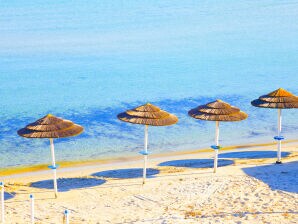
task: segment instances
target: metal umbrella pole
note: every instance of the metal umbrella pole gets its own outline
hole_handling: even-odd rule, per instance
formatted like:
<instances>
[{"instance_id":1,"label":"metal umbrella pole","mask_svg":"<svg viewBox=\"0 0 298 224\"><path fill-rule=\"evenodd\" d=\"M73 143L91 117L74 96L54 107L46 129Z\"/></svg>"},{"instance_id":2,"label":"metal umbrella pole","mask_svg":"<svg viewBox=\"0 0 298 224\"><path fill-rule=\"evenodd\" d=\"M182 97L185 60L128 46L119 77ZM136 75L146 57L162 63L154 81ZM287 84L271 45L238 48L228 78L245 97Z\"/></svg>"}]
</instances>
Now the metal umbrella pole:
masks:
<instances>
[{"instance_id":1,"label":"metal umbrella pole","mask_svg":"<svg viewBox=\"0 0 298 224\"><path fill-rule=\"evenodd\" d=\"M219 121L216 121L215 136L215 146L212 146L212 147L214 150L214 173L216 173L218 164L218 150L220 149L219 142Z\"/></svg>"},{"instance_id":2,"label":"metal umbrella pole","mask_svg":"<svg viewBox=\"0 0 298 224\"><path fill-rule=\"evenodd\" d=\"M141 153L144 155L144 159L143 174L143 184L145 184L147 171L146 168L147 170L147 164L148 148L148 125L145 125L144 143L144 151Z\"/></svg>"},{"instance_id":3,"label":"metal umbrella pole","mask_svg":"<svg viewBox=\"0 0 298 224\"><path fill-rule=\"evenodd\" d=\"M4 224L5 222L5 214L4 199L4 183L2 182L0 182L1 194L1 223Z\"/></svg>"},{"instance_id":4,"label":"metal umbrella pole","mask_svg":"<svg viewBox=\"0 0 298 224\"><path fill-rule=\"evenodd\" d=\"M281 109L278 109L278 123L277 132L277 136L274 137L274 139L278 141L277 146L277 159L276 163L279 164L283 163L281 161L281 154L282 140L284 140L284 138L285 137L281 136L281 132L282 120Z\"/></svg>"},{"instance_id":5,"label":"metal umbrella pole","mask_svg":"<svg viewBox=\"0 0 298 224\"><path fill-rule=\"evenodd\" d=\"M30 201L31 215L31 224L34 224L35 222L35 211L34 206L35 208L34 201L34 197L31 193L30 195Z\"/></svg>"},{"instance_id":6,"label":"metal umbrella pole","mask_svg":"<svg viewBox=\"0 0 298 224\"><path fill-rule=\"evenodd\" d=\"M53 171L53 180L54 188L55 198L59 197L58 196L57 178L57 171L56 171L57 169L55 159L54 143L54 142L52 138L50 138L51 153L52 157L52 165L48 167L51 168Z\"/></svg>"}]
</instances>

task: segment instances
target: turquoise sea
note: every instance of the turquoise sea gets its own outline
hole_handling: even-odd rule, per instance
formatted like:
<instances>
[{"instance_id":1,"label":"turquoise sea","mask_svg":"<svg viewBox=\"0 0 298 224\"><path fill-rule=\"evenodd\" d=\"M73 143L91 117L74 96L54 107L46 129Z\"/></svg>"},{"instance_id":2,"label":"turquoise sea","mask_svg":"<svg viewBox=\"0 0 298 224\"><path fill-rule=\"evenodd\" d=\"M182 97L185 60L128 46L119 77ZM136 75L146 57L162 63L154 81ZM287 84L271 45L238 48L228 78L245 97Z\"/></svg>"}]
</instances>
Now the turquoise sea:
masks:
<instances>
[{"instance_id":1,"label":"turquoise sea","mask_svg":"<svg viewBox=\"0 0 298 224\"><path fill-rule=\"evenodd\" d=\"M261 95L282 87L298 95L298 1L250 0L185 1L175 0L155 1L151 0L135 1L66 1L34 0L28 1L13 0L0 2L0 168L51 162L48 140L24 139L18 136L16 131L29 123L49 113L71 120L85 127L85 132L81 135L73 138L56 140L56 159L65 161L97 159L109 157L135 155L143 146L143 126L129 124L118 121L116 115L125 110L149 102L177 115L180 119L179 124L168 127L149 127L149 150L155 153L194 149L208 147L214 140L214 123L195 120L187 116L187 111L196 106L219 98L240 108L249 114L249 118L241 122L220 124L220 145L242 144L256 142L270 142L275 134L277 119L277 110L253 108L249 102ZM283 135L289 139L297 139L298 110L283 110Z\"/></svg>"}]
</instances>

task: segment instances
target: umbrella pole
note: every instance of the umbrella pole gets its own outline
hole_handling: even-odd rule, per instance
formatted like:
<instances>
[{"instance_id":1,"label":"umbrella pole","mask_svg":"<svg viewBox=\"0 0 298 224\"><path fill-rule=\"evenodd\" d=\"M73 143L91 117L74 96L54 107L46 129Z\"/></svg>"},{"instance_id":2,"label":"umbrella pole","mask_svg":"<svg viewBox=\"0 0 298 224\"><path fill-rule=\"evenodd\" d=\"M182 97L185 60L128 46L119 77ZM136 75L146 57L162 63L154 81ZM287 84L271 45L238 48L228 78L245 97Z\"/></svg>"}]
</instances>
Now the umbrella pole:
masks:
<instances>
[{"instance_id":1,"label":"umbrella pole","mask_svg":"<svg viewBox=\"0 0 298 224\"><path fill-rule=\"evenodd\" d=\"M282 122L281 109L278 109L278 136L280 139L278 141L278 148L277 155L277 159L276 163L279 163L277 164L281 163L281 141L282 143L281 134L281 124Z\"/></svg>"},{"instance_id":2,"label":"umbrella pole","mask_svg":"<svg viewBox=\"0 0 298 224\"><path fill-rule=\"evenodd\" d=\"M65 210L64 215L65 224L69 224L69 210ZM63 221L63 223L64 223L64 222Z\"/></svg>"},{"instance_id":3,"label":"umbrella pole","mask_svg":"<svg viewBox=\"0 0 298 224\"><path fill-rule=\"evenodd\" d=\"M35 217L34 202L34 197L31 193L30 195L30 200L31 214L31 224L34 224L35 222Z\"/></svg>"},{"instance_id":4,"label":"umbrella pole","mask_svg":"<svg viewBox=\"0 0 298 224\"><path fill-rule=\"evenodd\" d=\"M145 184L146 176L146 172L147 160L148 150L147 152L148 142L148 125L145 125L145 129L144 144L144 160L143 175L143 184Z\"/></svg>"},{"instance_id":5,"label":"umbrella pole","mask_svg":"<svg viewBox=\"0 0 298 224\"><path fill-rule=\"evenodd\" d=\"M219 145L219 121L216 121L215 137L215 141L217 148ZM214 172L215 174L217 169L218 163L218 149L215 149L214 152L215 152L214 159Z\"/></svg>"},{"instance_id":6,"label":"umbrella pole","mask_svg":"<svg viewBox=\"0 0 298 224\"><path fill-rule=\"evenodd\" d=\"M53 177L54 189L55 197L56 199L58 195L57 184L57 179L56 168L55 157L54 146L54 142L52 138L50 138L51 153L52 157L52 167L51 167L53 171Z\"/></svg>"},{"instance_id":7,"label":"umbrella pole","mask_svg":"<svg viewBox=\"0 0 298 224\"><path fill-rule=\"evenodd\" d=\"M4 195L5 197L4 190L4 183L2 182L0 182L1 194L1 223L4 224L5 222L5 214L4 199L5 201Z\"/></svg>"}]
</instances>

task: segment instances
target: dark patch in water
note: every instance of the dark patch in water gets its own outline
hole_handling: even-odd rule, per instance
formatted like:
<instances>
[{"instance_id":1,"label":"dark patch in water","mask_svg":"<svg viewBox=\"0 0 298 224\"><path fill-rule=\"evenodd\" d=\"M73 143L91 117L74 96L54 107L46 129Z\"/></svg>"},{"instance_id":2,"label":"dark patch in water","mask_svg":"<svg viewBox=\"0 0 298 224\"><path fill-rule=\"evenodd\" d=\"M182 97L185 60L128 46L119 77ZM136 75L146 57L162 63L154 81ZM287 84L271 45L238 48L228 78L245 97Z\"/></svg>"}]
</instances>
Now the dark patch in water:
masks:
<instances>
[{"instance_id":1,"label":"dark patch in water","mask_svg":"<svg viewBox=\"0 0 298 224\"><path fill-rule=\"evenodd\" d=\"M234 126L245 127L249 126L252 131L247 131L236 139L235 144L241 142L245 142L245 138L260 137L266 133L262 134L258 129L260 127L268 127L269 132L275 130L276 125L272 122L268 122L268 110L256 108L250 105L250 98L237 95L221 95L223 96L187 98L176 100L169 99L150 102L171 113L175 114L179 117L179 121L176 125L168 127L152 127L152 131L156 128L165 134L157 136L154 140L149 139L149 147L157 149L163 149L166 147L171 150L175 150L175 148L183 148L184 145L193 143L196 148L200 142L206 142L209 138L206 133L211 131L208 125L212 124L212 122L197 120L188 116L188 110L197 106L214 100L220 98L236 106L249 113L248 119L241 122L242 123L228 122L221 124L226 127L220 130L233 131ZM107 145L114 147L115 140L119 142L116 148L120 153L142 148L143 128L141 125L135 125L128 123L122 122L117 119L117 114L131 108L144 104L145 102L137 101L133 103L123 103L116 107L96 108L90 108L84 111L74 110L70 110L62 114L49 111L57 116L67 119L84 126L85 130L81 135L71 138L56 139L54 144L67 143L72 147L76 147L76 150L83 150L89 147L88 139L98 141L99 155L101 155L100 150L102 148L106 151ZM49 140L27 139L17 136L17 130L45 115L43 113L38 117L28 117L2 118L0 124L0 139L3 143L1 150L9 154L13 153L36 153L36 148L49 148ZM192 135L195 130L200 135L205 135L204 139L183 140L183 136ZM292 123L289 130L293 130L296 128ZM175 138L168 136L175 132ZM283 130L287 130L287 126L283 125ZM14 164L20 162L16 160ZM181 129L185 131L176 131ZM104 142L102 146L99 143ZM89 153L85 150L86 155ZM68 158L71 159L79 159L77 158Z\"/></svg>"}]
</instances>

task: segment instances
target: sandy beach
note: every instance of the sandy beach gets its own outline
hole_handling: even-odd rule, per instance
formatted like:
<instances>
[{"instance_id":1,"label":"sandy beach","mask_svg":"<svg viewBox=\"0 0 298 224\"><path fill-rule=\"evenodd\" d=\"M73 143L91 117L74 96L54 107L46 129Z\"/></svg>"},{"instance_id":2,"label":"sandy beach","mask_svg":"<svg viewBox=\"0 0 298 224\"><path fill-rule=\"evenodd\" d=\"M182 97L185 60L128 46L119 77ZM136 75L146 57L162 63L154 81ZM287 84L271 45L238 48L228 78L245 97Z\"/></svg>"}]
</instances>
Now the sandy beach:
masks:
<instances>
[{"instance_id":1,"label":"sandy beach","mask_svg":"<svg viewBox=\"0 0 298 224\"><path fill-rule=\"evenodd\" d=\"M52 191L52 173L48 171L25 173L2 177L6 184L6 223L30 223L30 211L29 194L35 194L36 223L63 223L63 213L66 208L70 210L70 223L298 223L298 142L284 144L283 157L283 164L279 165L274 164L276 157L275 146L262 146L222 151L219 157L219 171L214 175L213 168L212 152L190 153L176 154L172 156L151 156L149 163L148 178L146 184L142 185L142 157L131 162L96 164L63 168L58 170L58 178L59 196L56 200Z\"/></svg>"}]
</instances>

